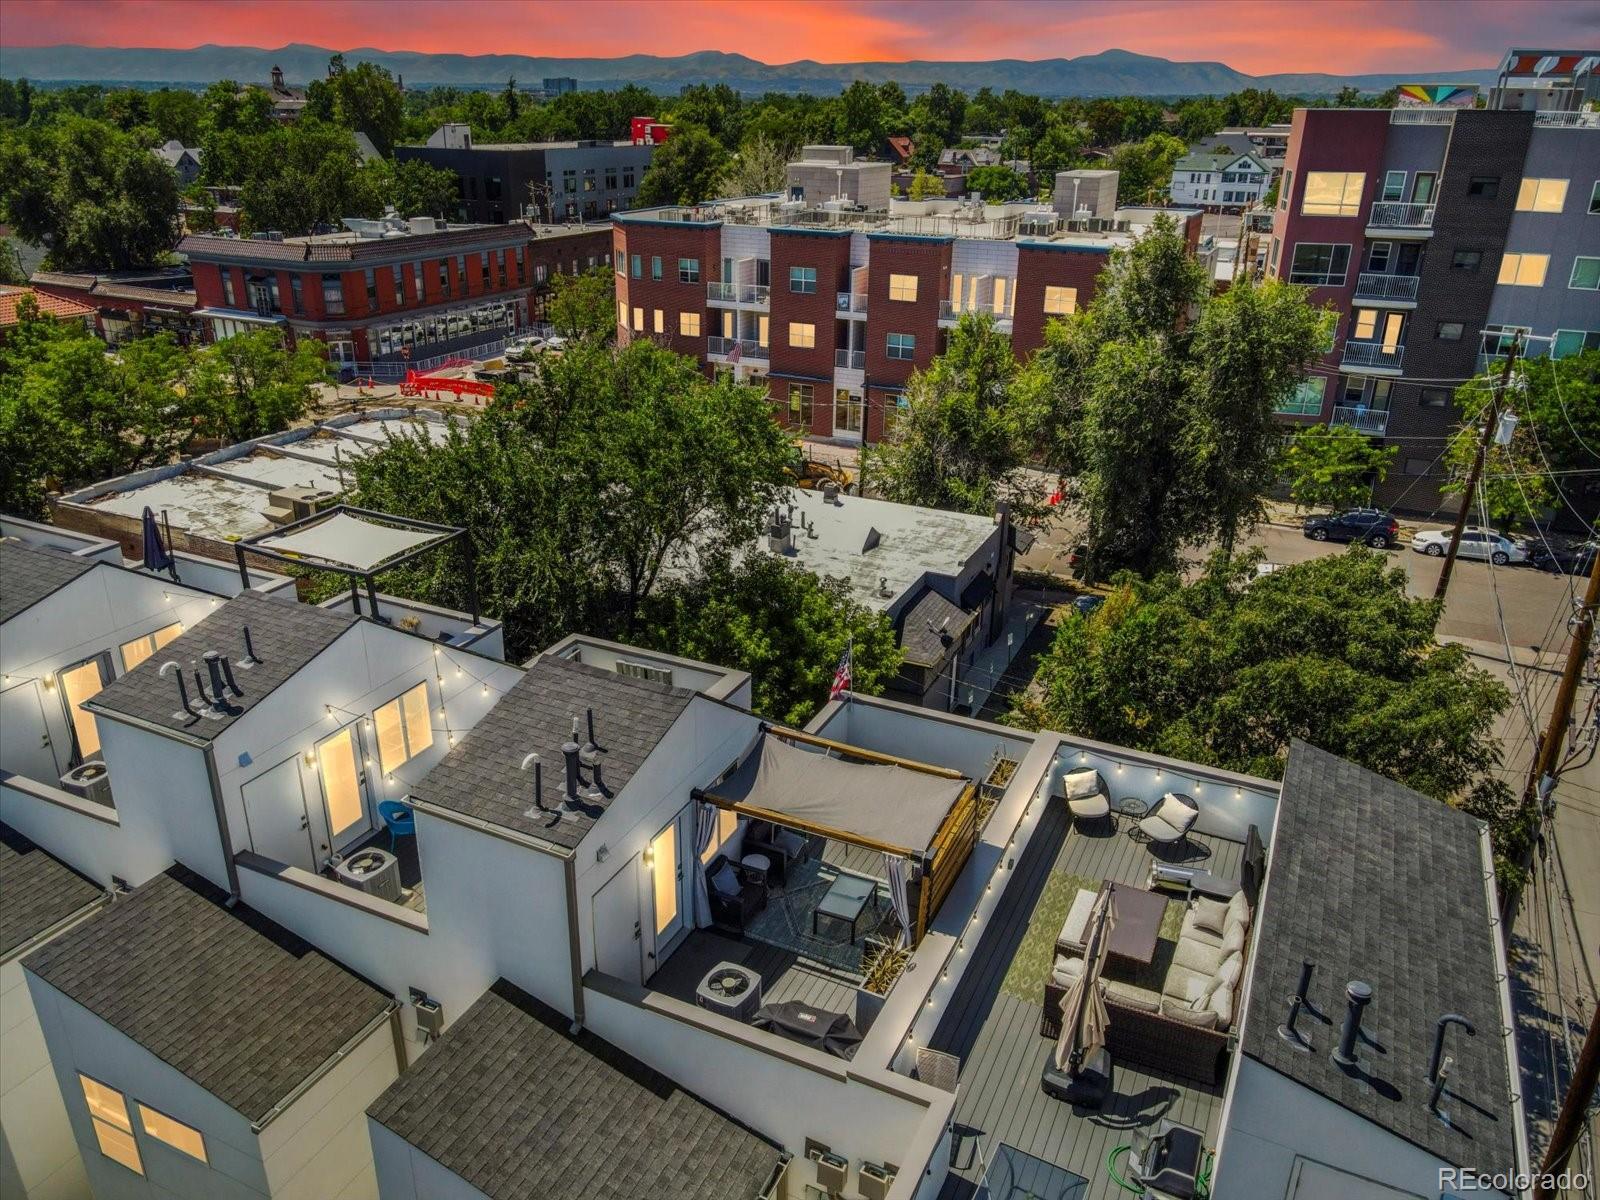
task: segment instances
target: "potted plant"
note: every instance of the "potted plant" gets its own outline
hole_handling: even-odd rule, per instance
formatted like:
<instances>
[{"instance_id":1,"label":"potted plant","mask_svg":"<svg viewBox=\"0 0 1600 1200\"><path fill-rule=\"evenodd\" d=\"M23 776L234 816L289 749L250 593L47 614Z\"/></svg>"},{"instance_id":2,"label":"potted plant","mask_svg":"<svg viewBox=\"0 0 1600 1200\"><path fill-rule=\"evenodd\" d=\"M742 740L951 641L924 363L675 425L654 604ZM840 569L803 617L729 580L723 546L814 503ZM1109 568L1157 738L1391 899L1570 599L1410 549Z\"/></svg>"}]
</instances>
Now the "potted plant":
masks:
<instances>
[{"instance_id":1,"label":"potted plant","mask_svg":"<svg viewBox=\"0 0 1600 1200\"><path fill-rule=\"evenodd\" d=\"M897 942L878 938L867 938L862 963L863 981L857 990L856 1023L863 1034L870 1030L894 985L904 972L912 956L911 948L898 946Z\"/></svg>"}]
</instances>

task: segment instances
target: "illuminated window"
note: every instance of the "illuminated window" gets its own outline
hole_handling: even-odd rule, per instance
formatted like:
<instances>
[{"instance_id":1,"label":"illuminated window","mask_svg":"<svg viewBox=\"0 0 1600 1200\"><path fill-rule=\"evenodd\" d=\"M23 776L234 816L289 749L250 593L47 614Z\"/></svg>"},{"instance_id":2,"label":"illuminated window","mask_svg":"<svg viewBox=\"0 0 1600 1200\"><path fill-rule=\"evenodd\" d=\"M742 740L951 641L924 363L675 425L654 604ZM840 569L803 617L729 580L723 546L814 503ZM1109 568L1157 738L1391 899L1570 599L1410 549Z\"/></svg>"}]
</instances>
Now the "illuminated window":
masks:
<instances>
[{"instance_id":1,"label":"illuminated window","mask_svg":"<svg viewBox=\"0 0 1600 1200\"><path fill-rule=\"evenodd\" d=\"M133 1136L131 1123L123 1094L79 1073L80 1083L101 1153L137 1174L143 1175L142 1162Z\"/></svg>"},{"instance_id":2,"label":"illuminated window","mask_svg":"<svg viewBox=\"0 0 1600 1200\"><path fill-rule=\"evenodd\" d=\"M899 301L916 301L918 292L918 280L915 275L895 274L889 274L889 299Z\"/></svg>"},{"instance_id":3,"label":"illuminated window","mask_svg":"<svg viewBox=\"0 0 1600 1200\"><path fill-rule=\"evenodd\" d=\"M718 854L722 847L738 828L738 815L730 810L718 809L716 827L713 832L711 841L701 856L703 864L708 862Z\"/></svg>"},{"instance_id":4,"label":"illuminated window","mask_svg":"<svg viewBox=\"0 0 1600 1200\"><path fill-rule=\"evenodd\" d=\"M963 275L959 273L953 273L951 283L951 299L950 304L952 312L959 313L961 309L961 303L963 280Z\"/></svg>"},{"instance_id":5,"label":"illuminated window","mask_svg":"<svg viewBox=\"0 0 1600 1200\"><path fill-rule=\"evenodd\" d=\"M317 757L330 833L336 839L358 825L364 825L366 817L361 790L360 773L357 766L356 749L352 728L346 727L317 745Z\"/></svg>"},{"instance_id":6,"label":"illuminated window","mask_svg":"<svg viewBox=\"0 0 1600 1200\"><path fill-rule=\"evenodd\" d=\"M1365 174L1357 172L1307 172L1303 180L1302 215L1355 216L1359 214Z\"/></svg>"},{"instance_id":7,"label":"illuminated window","mask_svg":"<svg viewBox=\"0 0 1600 1200\"><path fill-rule=\"evenodd\" d=\"M1366 310L1357 310L1355 322L1351 337L1357 340L1371 340L1376 334L1377 310Z\"/></svg>"},{"instance_id":8,"label":"illuminated window","mask_svg":"<svg viewBox=\"0 0 1600 1200\"><path fill-rule=\"evenodd\" d=\"M426 682L419 683L397 698L374 711L373 720L382 770L387 774L430 747L433 742Z\"/></svg>"},{"instance_id":9,"label":"illuminated window","mask_svg":"<svg viewBox=\"0 0 1600 1200\"><path fill-rule=\"evenodd\" d=\"M1569 182L1563 179L1524 178L1521 182L1516 207L1517 211L1553 213L1558 213L1563 210Z\"/></svg>"},{"instance_id":10,"label":"illuminated window","mask_svg":"<svg viewBox=\"0 0 1600 1200\"><path fill-rule=\"evenodd\" d=\"M618 319L619 325L626 327L628 322L628 307L626 303L619 301L618 306Z\"/></svg>"},{"instance_id":11,"label":"illuminated window","mask_svg":"<svg viewBox=\"0 0 1600 1200\"><path fill-rule=\"evenodd\" d=\"M769 344L770 320L769 316L763 314L758 317L758 345L763 348L767 348Z\"/></svg>"},{"instance_id":12,"label":"illuminated window","mask_svg":"<svg viewBox=\"0 0 1600 1200\"><path fill-rule=\"evenodd\" d=\"M664 333L664 311L658 308L653 310L652 324L654 333L659 334Z\"/></svg>"},{"instance_id":13,"label":"illuminated window","mask_svg":"<svg viewBox=\"0 0 1600 1200\"><path fill-rule=\"evenodd\" d=\"M792 322L789 324L788 345L793 348L815 348L815 324Z\"/></svg>"},{"instance_id":14,"label":"illuminated window","mask_svg":"<svg viewBox=\"0 0 1600 1200\"><path fill-rule=\"evenodd\" d=\"M788 416L790 425L811 426L813 412L814 386L810 384L790 383L788 391Z\"/></svg>"},{"instance_id":15,"label":"illuminated window","mask_svg":"<svg viewBox=\"0 0 1600 1200\"><path fill-rule=\"evenodd\" d=\"M1008 313L1007 294L1007 278L998 276L994 281L993 289L992 312L998 316L1003 316Z\"/></svg>"},{"instance_id":16,"label":"illuminated window","mask_svg":"<svg viewBox=\"0 0 1600 1200\"><path fill-rule=\"evenodd\" d=\"M182 623L174 623L155 631L124 643L119 647L124 670L130 670L149 657L158 649L170 642L182 632Z\"/></svg>"},{"instance_id":17,"label":"illuminated window","mask_svg":"<svg viewBox=\"0 0 1600 1200\"><path fill-rule=\"evenodd\" d=\"M1044 313L1051 315L1067 315L1075 312L1077 292L1075 288L1051 285L1046 285L1044 292Z\"/></svg>"},{"instance_id":18,"label":"illuminated window","mask_svg":"<svg viewBox=\"0 0 1600 1200\"><path fill-rule=\"evenodd\" d=\"M208 1161L202 1136L199 1131L140 1103L138 1107L141 1124L147 1136L154 1138L204 1163Z\"/></svg>"},{"instance_id":19,"label":"illuminated window","mask_svg":"<svg viewBox=\"0 0 1600 1200\"><path fill-rule=\"evenodd\" d=\"M100 750L100 741L94 716L80 707L86 701L92 698L104 687L109 674L107 657L103 655L97 656L60 672L59 679L62 695L73 727L79 758L88 758Z\"/></svg>"},{"instance_id":20,"label":"illuminated window","mask_svg":"<svg viewBox=\"0 0 1600 1200\"><path fill-rule=\"evenodd\" d=\"M644 324L644 311L642 307L633 307L633 332L643 332Z\"/></svg>"},{"instance_id":21,"label":"illuminated window","mask_svg":"<svg viewBox=\"0 0 1600 1200\"><path fill-rule=\"evenodd\" d=\"M680 312L679 316L680 334L686 336L699 336L701 332L701 314L697 312Z\"/></svg>"},{"instance_id":22,"label":"illuminated window","mask_svg":"<svg viewBox=\"0 0 1600 1200\"><path fill-rule=\"evenodd\" d=\"M1543 285L1548 265L1549 256L1545 254L1505 254L1502 259L1497 283L1503 285L1530 286L1538 287Z\"/></svg>"}]
</instances>

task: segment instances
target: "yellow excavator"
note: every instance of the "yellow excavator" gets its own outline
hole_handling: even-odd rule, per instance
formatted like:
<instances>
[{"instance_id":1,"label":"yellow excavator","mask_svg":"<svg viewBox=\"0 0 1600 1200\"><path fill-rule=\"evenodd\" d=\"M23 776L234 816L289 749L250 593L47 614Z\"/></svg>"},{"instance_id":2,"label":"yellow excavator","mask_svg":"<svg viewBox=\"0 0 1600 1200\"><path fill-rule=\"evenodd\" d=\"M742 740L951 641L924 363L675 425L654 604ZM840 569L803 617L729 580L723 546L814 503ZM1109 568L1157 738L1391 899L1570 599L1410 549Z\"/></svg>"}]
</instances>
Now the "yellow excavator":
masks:
<instances>
[{"instance_id":1,"label":"yellow excavator","mask_svg":"<svg viewBox=\"0 0 1600 1200\"><path fill-rule=\"evenodd\" d=\"M826 482L835 483L843 494L854 494L855 478L852 472L842 466L817 459L811 455L805 442L796 439L792 444L790 460L786 468L796 487L806 490L818 489Z\"/></svg>"}]
</instances>

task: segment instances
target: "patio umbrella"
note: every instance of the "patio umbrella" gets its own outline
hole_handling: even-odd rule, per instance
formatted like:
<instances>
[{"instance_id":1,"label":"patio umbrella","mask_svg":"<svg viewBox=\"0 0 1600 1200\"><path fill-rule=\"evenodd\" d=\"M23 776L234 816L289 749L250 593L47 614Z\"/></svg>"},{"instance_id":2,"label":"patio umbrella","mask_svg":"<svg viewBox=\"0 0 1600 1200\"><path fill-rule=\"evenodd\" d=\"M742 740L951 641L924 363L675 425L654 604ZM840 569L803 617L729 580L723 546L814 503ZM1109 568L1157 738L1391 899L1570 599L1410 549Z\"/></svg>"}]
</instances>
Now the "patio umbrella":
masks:
<instances>
[{"instance_id":1,"label":"patio umbrella","mask_svg":"<svg viewBox=\"0 0 1600 1200\"><path fill-rule=\"evenodd\" d=\"M167 571L176 582L177 577L174 558L167 549L162 539L154 513L149 506L145 506L141 518L142 532L143 568L152 572Z\"/></svg>"},{"instance_id":2,"label":"patio umbrella","mask_svg":"<svg viewBox=\"0 0 1600 1200\"><path fill-rule=\"evenodd\" d=\"M1090 915L1083 971L1063 997L1061 1031L1054 1053L1054 1063L1057 1069L1076 1075L1083 1065L1104 1047L1109 1018L1099 982L1107 955L1110 936L1115 924L1111 892L1107 890L1101 893Z\"/></svg>"}]
</instances>

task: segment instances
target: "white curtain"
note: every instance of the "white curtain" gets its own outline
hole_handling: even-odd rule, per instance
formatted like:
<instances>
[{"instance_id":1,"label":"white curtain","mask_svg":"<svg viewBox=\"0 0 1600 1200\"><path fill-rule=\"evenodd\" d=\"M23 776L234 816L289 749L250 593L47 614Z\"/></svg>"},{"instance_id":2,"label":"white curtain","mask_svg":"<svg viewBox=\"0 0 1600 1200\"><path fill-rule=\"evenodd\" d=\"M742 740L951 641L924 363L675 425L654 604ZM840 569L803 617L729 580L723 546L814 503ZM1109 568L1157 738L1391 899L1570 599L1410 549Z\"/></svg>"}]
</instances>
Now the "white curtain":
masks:
<instances>
[{"instance_id":1,"label":"white curtain","mask_svg":"<svg viewBox=\"0 0 1600 1200\"><path fill-rule=\"evenodd\" d=\"M693 879L694 883L693 900L695 928L705 928L713 924L706 875L702 857L710 845L718 824L718 810L712 805L697 801L696 808L696 828Z\"/></svg>"},{"instance_id":2,"label":"white curtain","mask_svg":"<svg viewBox=\"0 0 1600 1200\"><path fill-rule=\"evenodd\" d=\"M909 862L902 857L885 854L884 859L890 899L901 928L900 941L901 946L910 946L912 937L912 916L909 904L907 882Z\"/></svg>"}]
</instances>

